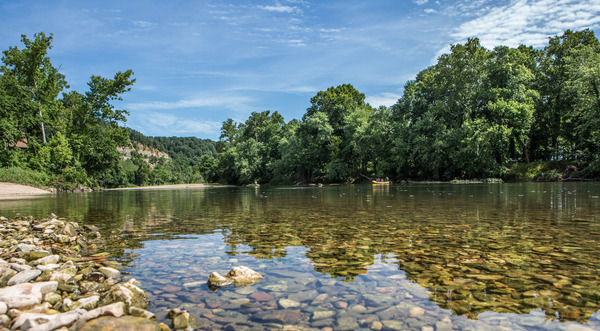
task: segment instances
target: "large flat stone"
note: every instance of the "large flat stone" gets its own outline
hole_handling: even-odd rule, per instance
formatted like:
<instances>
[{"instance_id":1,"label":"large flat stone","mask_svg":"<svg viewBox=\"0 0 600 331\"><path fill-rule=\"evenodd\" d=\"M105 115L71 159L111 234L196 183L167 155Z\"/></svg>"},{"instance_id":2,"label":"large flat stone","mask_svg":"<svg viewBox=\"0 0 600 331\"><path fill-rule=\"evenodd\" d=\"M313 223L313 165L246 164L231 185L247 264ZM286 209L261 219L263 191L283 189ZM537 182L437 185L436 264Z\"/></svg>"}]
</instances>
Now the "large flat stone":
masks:
<instances>
[{"instance_id":1,"label":"large flat stone","mask_svg":"<svg viewBox=\"0 0 600 331\"><path fill-rule=\"evenodd\" d=\"M17 285L0 289L0 301L5 302L9 309L15 308L17 309L21 309L33 306L41 303L42 298L42 294L39 287L35 286L30 283L23 283Z\"/></svg>"},{"instance_id":2,"label":"large flat stone","mask_svg":"<svg viewBox=\"0 0 600 331\"><path fill-rule=\"evenodd\" d=\"M8 286L17 285L15 284L25 283L36 278L40 275L41 275L42 271L37 269L30 269L32 270L28 270L22 271L18 273L10 279L7 283Z\"/></svg>"},{"instance_id":3,"label":"large flat stone","mask_svg":"<svg viewBox=\"0 0 600 331\"><path fill-rule=\"evenodd\" d=\"M77 309L75 310L58 314L50 315L38 313L22 313L12 322L12 329L35 330L54 330L63 327L68 327L77 321L86 311L82 309Z\"/></svg>"}]
</instances>

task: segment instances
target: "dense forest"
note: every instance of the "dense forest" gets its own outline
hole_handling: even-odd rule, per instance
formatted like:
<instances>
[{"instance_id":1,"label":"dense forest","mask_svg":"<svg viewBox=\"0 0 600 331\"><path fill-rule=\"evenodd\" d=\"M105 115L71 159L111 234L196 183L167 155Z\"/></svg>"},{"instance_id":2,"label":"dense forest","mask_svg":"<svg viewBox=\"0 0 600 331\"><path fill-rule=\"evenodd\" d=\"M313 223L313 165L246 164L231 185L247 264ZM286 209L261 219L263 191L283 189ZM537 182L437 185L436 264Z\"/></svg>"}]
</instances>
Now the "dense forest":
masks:
<instances>
[{"instance_id":1,"label":"dense forest","mask_svg":"<svg viewBox=\"0 0 600 331\"><path fill-rule=\"evenodd\" d=\"M347 83L316 93L302 118L287 122L277 111L254 112L241 124L229 119L223 122L220 139L216 142L196 138L150 137L123 127L128 115L127 110L117 110L111 103L130 89L135 80L131 70L116 73L112 79L92 75L85 94L69 90L65 78L47 57L53 35L36 34L32 40L22 36L23 48L11 47L3 53L0 80L0 135L4 147L0 152L0 180L16 176L63 189L175 183L216 182L234 184L267 183L354 182L376 177L389 177L393 180L438 180L498 178L513 180L534 179L581 178L597 179L600 175L600 44L592 31L583 30L549 38L548 45L542 49L522 45L515 48L500 46L488 51L476 38L451 46L450 52L439 57L437 63L419 72L415 79L405 83L403 94L394 106L374 108L365 101L365 95ZM168 153L168 158L149 156L137 152L142 146ZM134 149L126 159L117 147Z\"/></svg>"},{"instance_id":2,"label":"dense forest","mask_svg":"<svg viewBox=\"0 0 600 331\"><path fill-rule=\"evenodd\" d=\"M323 181L328 182L351 182L367 178L388 176L393 179L442 180L485 178L527 179L527 171L533 170L547 180L564 177L599 178L600 168L600 44L591 30L577 32L567 31L562 35L550 38L544 50L522 45L516 48L500 46L488 51L476 38L452 47L450 52L439 57L437 63L418 73L415 79L406 83L402 97L393 106L374 108L365 102L365 95L346 84L318 92L301 120L285 122L277 112L254 113L243 123L224 121L217 147L219 179L226 182L244 184L254 180L279 183Z\"/></svg>"}]
</instances>

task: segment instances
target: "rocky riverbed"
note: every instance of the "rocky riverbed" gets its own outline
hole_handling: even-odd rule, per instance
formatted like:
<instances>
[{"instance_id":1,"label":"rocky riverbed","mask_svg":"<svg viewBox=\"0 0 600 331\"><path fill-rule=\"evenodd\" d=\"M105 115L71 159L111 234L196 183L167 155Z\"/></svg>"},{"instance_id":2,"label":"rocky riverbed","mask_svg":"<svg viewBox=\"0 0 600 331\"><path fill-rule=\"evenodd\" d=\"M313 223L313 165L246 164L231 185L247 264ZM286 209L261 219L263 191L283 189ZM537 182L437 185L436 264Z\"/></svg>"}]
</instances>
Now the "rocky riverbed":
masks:
<instances>
[{"instance_id":1,"label":"rocky riverbed","mask_svg":"<svg viewBox=\"0 0 600 331\"><path fill-rule=\"evenodd\" d=\"M146 292L141 289L135 279L125 279L119 270L121 266L117 262L109 260L105 254L97 252L107 244L95 226L81 226L77 223L57 219L55 215L51 215L46 219L20 218L10 220L0 216L0 329L43 330L67 329L78 330L116 329L121 330L171 330L166 324L157 322L154 314L146 310L150 301ZM170 312L171 326L177 329L191 329L187 312L175 309Z\"/></svg>"}]
</instances>

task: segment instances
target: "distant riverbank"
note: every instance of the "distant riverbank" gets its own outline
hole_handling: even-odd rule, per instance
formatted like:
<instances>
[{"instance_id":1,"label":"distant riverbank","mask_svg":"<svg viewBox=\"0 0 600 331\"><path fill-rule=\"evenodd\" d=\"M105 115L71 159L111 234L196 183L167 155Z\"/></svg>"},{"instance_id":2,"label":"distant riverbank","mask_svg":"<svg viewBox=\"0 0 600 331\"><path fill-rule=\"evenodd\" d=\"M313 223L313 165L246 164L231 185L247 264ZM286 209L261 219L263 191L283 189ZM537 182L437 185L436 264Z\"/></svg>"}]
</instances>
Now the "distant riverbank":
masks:
<instances>
[{"instance_id":1,"label":"distant riverbank","mask_svg":"<svg viewBox=\"0 0 600 331\"><path fill-rule=\"evenodd\" d=\"M49 194L53 191L37 188L32 186L17 184L9 182L0 182L0 200L19 199L33 197L40 195ZM103 189L104 190L157 190L180 189L193 188L216 187L227 187L228 185L197 184L173 184L171 185L163 185L147 186L123 188Z\"/></svg>"},{"instance_id":2,"label":"distant riverbank","mask_svg":"<svg viewBox=\"0 0 600 331\"><path fill-rule=\"evenodd\" d=\"M216 187L232 187L232 185L223 185L201 184L170 184L168 185L159 185L149 186L131 187L121 188L103 189L106 190L157 190L174 189L193 188Z\"/></svg>"}]
</instances>

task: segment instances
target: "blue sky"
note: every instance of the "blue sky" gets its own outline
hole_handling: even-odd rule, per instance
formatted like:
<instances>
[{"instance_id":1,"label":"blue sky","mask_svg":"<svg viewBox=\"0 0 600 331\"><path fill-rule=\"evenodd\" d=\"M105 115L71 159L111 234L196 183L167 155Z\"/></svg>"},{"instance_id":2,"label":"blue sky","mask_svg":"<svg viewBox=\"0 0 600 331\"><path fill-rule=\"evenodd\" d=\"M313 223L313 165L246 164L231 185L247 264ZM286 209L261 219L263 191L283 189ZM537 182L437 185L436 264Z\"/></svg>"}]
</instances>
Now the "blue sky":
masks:
<instances>
[{"instance_id":1,"label":"blue sky","mask_svg":"<svg viewBox=\"0 0 600 331\"><path fill-rule=\"evenodd\" d=\"M531 0L509 1L469 0L449 1L416 0L340 1L278 0L241 1L227 0L184 1L151 0L103 1L72 0L58 1L37 0L24 1L0 0L0 50L20 45L20 34L32 35L41 31L54 34L54 43L50 56L75 91L85 92L91 74L112 77L116 71L133 70L138 81L117 108L130 110L127 126L151 136L193 136L218 140L222 121L230 118L243 123L253 111L279 111L287 121L302 116L316 92L348 82L364 94L371 106L392 105L401 95L404 84L449 49L449 45L463 42L476 35L490 49L497 45L515 46L522 44L544 47L549 36L559 35L566 29L578 30L590 28L598 35L600 30L600 0Z\"/></svg>"}]
</instances>

